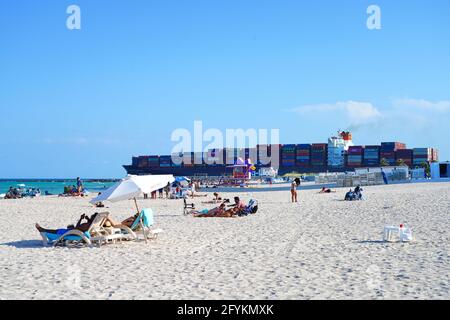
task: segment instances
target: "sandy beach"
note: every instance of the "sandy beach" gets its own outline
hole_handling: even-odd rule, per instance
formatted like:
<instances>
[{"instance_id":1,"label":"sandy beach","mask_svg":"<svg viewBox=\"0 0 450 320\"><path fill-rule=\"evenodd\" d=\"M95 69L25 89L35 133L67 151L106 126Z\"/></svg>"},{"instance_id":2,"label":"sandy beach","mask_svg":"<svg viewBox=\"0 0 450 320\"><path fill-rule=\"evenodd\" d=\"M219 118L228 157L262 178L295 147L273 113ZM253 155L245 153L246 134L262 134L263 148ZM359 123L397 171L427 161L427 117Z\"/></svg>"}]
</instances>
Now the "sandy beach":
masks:
<instances>
[{"instance_id":1,"label":"sandy beach","mask_svg":"<svg viewBox=\"0 0 450 320\"><path fill-rule=\"evenodd\" d=\"M365 202L342 202L346 189L339 189L335 194L317 194L317 190L299 191L300 204L291 204L289 192L282 191L238 193L244 200L255 199L259 200L259 212L255 215L242 218L195 218L183 215L182 200L139 200L140 207L151 207L155 211L156 226L165 230L158 240L148 243L136 242L93 248L70 249L64 248L44 248L34 225L37 221L44 227L59 228L75 222L82 213L91 214L96 212L86 198L62 198L48 197L18 200L0 200L0 299L450 299L449 282L450 273L449 252L450 234L449 227L450 183L423 183L389 186L364 187ZM413 243L382 243L383 226L406 223L412 227L415 239ZM107 209L117 221L133 214L133 202L126 201L107 205ZM196 198L197 208L213 206L200 204L205 198ZM228 198L235 194L222 194Z\"/></svg>"}]
</instances>

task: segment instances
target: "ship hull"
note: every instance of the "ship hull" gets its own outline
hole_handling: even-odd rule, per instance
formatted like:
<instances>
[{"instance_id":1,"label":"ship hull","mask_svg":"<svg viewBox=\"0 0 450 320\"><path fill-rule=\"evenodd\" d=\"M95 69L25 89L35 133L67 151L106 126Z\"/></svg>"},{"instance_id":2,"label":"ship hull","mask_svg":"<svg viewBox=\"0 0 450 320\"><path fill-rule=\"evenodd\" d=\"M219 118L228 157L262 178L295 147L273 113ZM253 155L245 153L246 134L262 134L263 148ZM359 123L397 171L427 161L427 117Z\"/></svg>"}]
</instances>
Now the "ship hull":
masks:
<instances>
[{"instance_id":1,"label":"ship hull","mask_svg":"<svg viewBox=\"0 0 450 320\"><path fill-rule=\"evenodd\" d=\"M199 176L203 176L218 177L232 174L232 168L221 166L210 166L188 167L153 167L141 168L130 165L123 165L128 174L137 175L147 175L151 174L155 175L164 174L171 174L175 176L186 176L190 177ZM295 166L293 167L280 167L278 171L279 175L295 172L302 173L338 172L353 171L355 168L345 167L335 167L321 166L299 167Z\"/></svg>"}]
</instances>

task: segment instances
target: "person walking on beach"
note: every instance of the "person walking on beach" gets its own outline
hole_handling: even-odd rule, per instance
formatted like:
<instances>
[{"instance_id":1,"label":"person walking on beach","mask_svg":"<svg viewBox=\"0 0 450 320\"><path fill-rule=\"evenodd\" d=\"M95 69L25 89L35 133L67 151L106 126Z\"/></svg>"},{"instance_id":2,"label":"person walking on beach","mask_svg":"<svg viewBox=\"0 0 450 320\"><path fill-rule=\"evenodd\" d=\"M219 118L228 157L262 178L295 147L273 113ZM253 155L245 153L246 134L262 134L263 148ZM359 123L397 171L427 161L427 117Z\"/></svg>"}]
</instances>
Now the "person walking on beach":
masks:
<instances>
[{"instance_id":1,"label":"person walking on beach","mask_svg":"<svg viewBox=\"0 0 450 320\"><path fill-rule=\"evenodd\" d=\"M291 194L292 202L295 203L293 202L298 202L298 200L297 185L296 181L292 181L291 186Z\"/></svg>"}]
</instances>

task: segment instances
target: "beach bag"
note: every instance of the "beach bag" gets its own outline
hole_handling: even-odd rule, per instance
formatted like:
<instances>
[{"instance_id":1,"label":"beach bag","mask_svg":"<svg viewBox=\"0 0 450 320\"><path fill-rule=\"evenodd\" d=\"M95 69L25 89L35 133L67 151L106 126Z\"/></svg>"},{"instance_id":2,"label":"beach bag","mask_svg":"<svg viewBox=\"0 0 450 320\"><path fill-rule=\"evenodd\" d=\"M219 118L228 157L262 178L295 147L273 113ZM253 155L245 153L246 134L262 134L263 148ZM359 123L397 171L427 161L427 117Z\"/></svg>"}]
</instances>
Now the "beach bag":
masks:
<instances>
[{"instance_id":1,"label":"beach bag","mask_svg":"<svg viewBox=\"0 0 450 320\"><path fill-rule=\"evenodd\" d=\"M347 194L345 196L345 201L352 201L354 197L354 193L352 192L347 192Z\"/></svg>"},{"instance_id":2,"label":"beach bag","mask_svg":"<svg viewBox=\"0 0 450 320\"><path fill-rule=\"evenodd\" d=\"M251 200L249 203L249 213L252 214L256 214L258 211L258 202L255 200Z\"/></svg>"}]
</instances>

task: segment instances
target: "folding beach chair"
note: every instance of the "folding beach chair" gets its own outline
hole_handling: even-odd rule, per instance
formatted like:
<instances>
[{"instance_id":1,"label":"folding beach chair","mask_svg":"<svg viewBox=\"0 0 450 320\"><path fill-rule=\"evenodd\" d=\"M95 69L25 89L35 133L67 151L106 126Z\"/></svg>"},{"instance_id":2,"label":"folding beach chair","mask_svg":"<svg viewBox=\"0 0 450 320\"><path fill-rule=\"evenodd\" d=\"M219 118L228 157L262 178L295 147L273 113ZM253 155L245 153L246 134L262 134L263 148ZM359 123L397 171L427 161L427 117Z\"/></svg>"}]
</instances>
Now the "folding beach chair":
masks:
<instances>
[{"instance_id":1,"label":"folding beach chair","mask_svg":"<svg viewBox=\"0 0 450 320\"><path fill-rule=\"evenodd\" d=\"M193 203L187 203L187 201L185 197L184 200L184 212L183 210L184 215L187 215L189 212L189 210L195 210L195 204Z\"/></svg>"}]
</instances>

